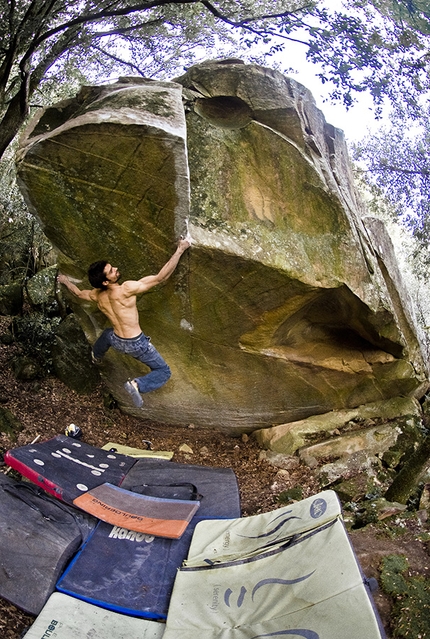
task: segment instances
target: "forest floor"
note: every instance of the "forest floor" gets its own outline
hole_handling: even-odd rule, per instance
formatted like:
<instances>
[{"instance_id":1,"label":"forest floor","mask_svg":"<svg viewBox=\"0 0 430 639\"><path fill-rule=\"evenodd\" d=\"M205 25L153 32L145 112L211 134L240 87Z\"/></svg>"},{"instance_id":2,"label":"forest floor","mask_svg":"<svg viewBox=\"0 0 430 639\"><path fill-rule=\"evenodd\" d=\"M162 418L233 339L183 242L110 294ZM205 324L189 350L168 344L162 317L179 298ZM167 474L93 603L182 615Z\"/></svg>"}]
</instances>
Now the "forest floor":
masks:
<instances>
[{"instance_id":1,"label":"forest floor","mask_svg":"<svg viewBox=\"0 0 430 639\"><path fill-rule=\"evenodd\" d=\"M0 403L14 414L23 427L15 436L0 434L0 452L28 444L39 436L41 441L65 432L66 427L73 422L81 429L84 443L100 447L110 441L138 448L146 448L145 441L150 441L153 450L174 451L173 461L207 466L232 468L238 480L243 517L276 509L284 505L278 499L280 492L300 486L302 499L322 491L313 471L303 464L290 471L280 470L261 457L261 450L252 437L234 438L222 433L191 427L187 428L157 423L125 414L114 408L107 408L105 400L107 392L102 383L92 395L78 395L53 376L30 382L17 381L12 372L11 362L18 346L0 344ZM403 529L401 535L395 535L386 527L370 525L350 532L350 538L366 577L379 577L379 565L382 557L392 553L407 555L411 575L429 576L430 562L428 542L423 541L423 532L430 529L424 517L414 518ZM18 639L35 619L0 598L0 635L2 639ZM379 589L373 596L388 637L392 637L391 616L393 601ZM181 451L185 443L191 450ZM3 463L2 472L7 470Z\"/></svg>"}]
</instances>

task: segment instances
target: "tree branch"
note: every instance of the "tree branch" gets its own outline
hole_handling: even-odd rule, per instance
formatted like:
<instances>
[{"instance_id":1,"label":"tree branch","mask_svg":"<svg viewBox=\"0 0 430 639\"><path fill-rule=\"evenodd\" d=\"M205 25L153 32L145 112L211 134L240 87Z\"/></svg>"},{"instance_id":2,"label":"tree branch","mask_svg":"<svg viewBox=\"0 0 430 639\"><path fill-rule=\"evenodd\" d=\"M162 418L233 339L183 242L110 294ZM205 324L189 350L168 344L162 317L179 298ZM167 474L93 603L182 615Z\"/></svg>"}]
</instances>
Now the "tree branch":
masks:
<instances>
[{"instance_id":1,"label":"tree branch","mask_svg":"<svg viewBox=\"0 0 430 639\"><path fill-rule=\"evenodd\" d=\"M408 169L400 167L393 165L385 164L381 159L380 166L382 168L373 167L369 170L372 172L377 172L382 173L380 172L390 171L396 173L407 175L419 175L430 176L430 169L421 168L419 169Z\"/></svg>"},{"instance_id":2,"label":"tree branch","mask_svg":"<svg viewBox=\"0 0 430 639\"><path fill-rule=\"evenodd\" d=\"M262 29L255 29L247 24L250 22L256 22L260 20L287 17L294 15L298 11L302 11L313 5L305 4L294 12L286 11L247 18L241 21L236 21L232 20L222 13L207 0L170 0L152 0L149 2L145 2L119 9L105 10L96 13L79 16L68 22L59 25L47 31L33 42L32 50L27 53L29 58L39 45L54 35L69 28L98 21L103 18L124 16L143 11L147 11L154 8L176 4L184 5L189 4L200 4L204 7L217 18L227 24L235 28L243 28L259 36L266 35L275 35L284 39L301 43L307 45L308 43L295 39L283 35L266 28Z\"/></svg>"},{"instance_id":3,"label":"tree branch","mask_svg":"<svg viewBox=\"0 0 430 639\"><path fill-rule=\"evenodd\" d=\"M311 4L306 4L292 12L293 11L287 11L270 14L264 14L260 16L255 16L238 21L232 20L222 13L208 0L201 0L201 4L215 17L225 23L235 28L241 28L260 37L271 35L286 40L299 43L308 46L308 42L293 38L274 31L266 27L262 28L251 27L249 23L268 19L283 18L293 16L295 17L296 13L305 10L309 7L314 6ZM296 26L304 26L304 24L301 20L297 20Z\"/></svg>"},{"instance_id":4,"label":"tree branch","mask_svg":"<svg viewBox=\"0 0 430 639\"><path fill-rule=\"evenodd\" d=\"M137 30L143 27L156 25L165 22L161 18L160 19L152 20L146 22L142 22L139 24L134 24L127 27L120 28L120 27L114 29L110 31L100 32L96 32L98 33L93 36L99 39L102 37L106 37L116 35L126 35L128 32Z\"/></svg>"},{"instance_id":5,"label":"tree branch","mask_svg":"<svg viewBox=\"0 0 430 639\"><path fill-rule=\"evenodd\" d=\"M123 60L111 53L97 46L93 46L93 48L101 53L105 56L125 66L129 67L133 70L137 72L140 76L145 77L145 75L138 66L131 62Z\"/></svg>"},{"instance_id":6,"label":"tree branch","mask_svg":"<svg viewBox=\"0 0 430 639\"><path fill-rule=\"evenodd\" d=\"M110 10L103 10L97 13L82 15L49 30L34 42L34 49L42 43L54 35L72 27L78 26L95 22L103 18L118 17L132 14L141 11L147 11L154 8L171 4L198 4L201 0L177 0L173 3L172 0L152 0L148 2L141 3L120 9Z\"/></svg>"},{"instance_id":7,"label":"tree branch","mask_svg":"<svg viewBox=\"0 0 430 639\"><path fill-rule=\"evenodd\" d=\"M262 20L286 17L295 16L297 12L303 11L313 6L313 3L305 4L301 7L298 8L293 11L287 11L270 14L262 14L264 15L250 17L240 21L234 21L228 18L223 14L208 0L201 0L201 4L206 7L209 12L219 19L234 27L240 27L247 28L247 23L254 22Z\"/></svg>"}]
</instances>

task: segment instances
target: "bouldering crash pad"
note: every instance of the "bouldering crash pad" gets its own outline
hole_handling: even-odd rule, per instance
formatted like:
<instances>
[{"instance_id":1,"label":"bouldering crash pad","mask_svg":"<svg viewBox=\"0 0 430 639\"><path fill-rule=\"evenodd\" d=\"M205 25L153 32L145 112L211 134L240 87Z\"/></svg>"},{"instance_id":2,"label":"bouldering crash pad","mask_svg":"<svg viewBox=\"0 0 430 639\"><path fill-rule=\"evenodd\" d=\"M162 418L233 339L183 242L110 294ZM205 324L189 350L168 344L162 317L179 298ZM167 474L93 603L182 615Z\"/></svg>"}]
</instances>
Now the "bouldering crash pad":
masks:
<instances>
[{"instance_id":1,"label":"bouldering crash pad","mask_svg":"<svg viewBox=\"0 0 430 639\"><path fill-rule=\"evenodd\" d=\"M63 435L58 435L53 438L43 442L20 447L7 451L4 457L6 463L22 475L41 487L49 493L71 505L74 499L83 493L101 484L108 482L115 485L119 485L127 472L137 460L129 456L106 451Z\"/></svg>"},{"instance_id":2,"label":"bouldering crash pad","mask_svg":"<svg viewBox=\"0 0 430 639\"><path fill-rule=\"evenodd\" d=\"M106 450L110 452L118 453L138 458L150 458L170 460L173 457L174 453L173 451L156 451L149 449L142 449L128 446L114 442L109 442L103 446L102 445L102 450Z\"/></svg>"},{"instance_id":3,"label":"bouldering crash pad","mask_svg":"<svg viewBox=\"0 0 430 639\"><path fill-rule=\"evenodd\" d=\"M39 639L43 638L62 639L82 639L86 637L93 639L105 639L109 637L117 639L161 639L164 632L164 624L123 615L103 609L61 593L53 593L34 623L25 635L26 639Z\"/></svg>"},{"instance_id":4,"label":"bouldering crash pad","mask_svg":"<svg viewBox=\"0 0 430 639\"><path fill-rule=\"evenodd\" d=\"M150 619L166 619L172 589L177 571L188 552L195 524L191 522L182 537L176 540L147 535L109 524L100 522L91 538L78 554L57 583L57 590L61 592L113 611Z\"/></svg>"},{"instance_id":5,"label":"bouldering crash pad","mask_svg":"<svg viewBox=\"0 0 430 639\"><path fill-rule=\"evenodd\" d=\"M194 490L198 493L201 505L182 537L178 540L158 538L100 522L94 534L58 582L57 587L60 591L117 611L149 618L166 618L172 590L177 571L187 555L195 526L203 519L219 519L240 517L240 500L236 476L231 469L207 467L168 462L138 460L120 486L134 491L167 498L189 498Z\"/></svg>"},{"instance_id":6,"label":"bouldering crash pad","mask_svg":"<svg viewBox=\"0 0 430 639\"><path fill-rule=\"evenodd\" d=\"M95 519L84 513L55 499L39 488L27 482L19 482L0 473L0 596L30 614L37 615L55 589L57 579L81 544L87 540L97 523Z\"/></svg>"},{"instance_id":7,"label":"bouldering crash pad","mask_svg":"<svg viewBox=\"0 0 430 639\"><path fill-rule=\"evenodd\" d=\"M347 536L341 517L336 495L332 490L320 494L274 512L228 522L201 522L196 527L188 559L178 572L169 608L164 639L214 639L219 637L237 639L288 636L307 639L364 639L382 639L383 633L361 571Z\"/></svg>"}]
</instances>

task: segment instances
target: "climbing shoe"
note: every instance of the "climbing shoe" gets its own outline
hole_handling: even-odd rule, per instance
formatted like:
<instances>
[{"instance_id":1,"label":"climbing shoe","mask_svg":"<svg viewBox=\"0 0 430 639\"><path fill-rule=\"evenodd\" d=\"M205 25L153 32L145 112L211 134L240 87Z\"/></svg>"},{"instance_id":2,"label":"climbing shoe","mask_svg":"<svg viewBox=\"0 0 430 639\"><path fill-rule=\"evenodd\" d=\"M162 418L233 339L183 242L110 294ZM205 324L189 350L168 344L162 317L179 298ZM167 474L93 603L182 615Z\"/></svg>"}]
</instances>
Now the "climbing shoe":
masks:
<instances>
[{"instance_id":1,"label":"climbing shoe","mask_svg":"<svg viewBox=\"0 0 430 639\"><path fill-rule=\"evenodd\" d=\"M128 380L124 385L125 390L129 393L132 399L134 405L138 408L139 408L143 405L143 401L136 384L137 383L133 381L135 380Z\"/></svg>"}]
</instances>

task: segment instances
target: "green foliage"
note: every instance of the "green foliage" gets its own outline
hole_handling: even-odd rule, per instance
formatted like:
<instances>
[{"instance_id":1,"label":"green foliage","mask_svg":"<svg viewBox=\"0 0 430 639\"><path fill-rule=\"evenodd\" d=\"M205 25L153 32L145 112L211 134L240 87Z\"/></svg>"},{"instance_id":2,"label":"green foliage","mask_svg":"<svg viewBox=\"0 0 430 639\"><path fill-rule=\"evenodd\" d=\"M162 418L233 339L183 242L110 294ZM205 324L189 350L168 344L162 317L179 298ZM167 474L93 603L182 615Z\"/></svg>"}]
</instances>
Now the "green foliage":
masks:
<instances>
[{"instance_id":1,"label":"green foliage","mask_svg":"<svg viewBox=\"0 0 430 639\"><path fill-rule=\"evenodd\" d=\"M408 576L409 563L404 555L390 555L382 558L380 580L383 590L394 599L392 615L393 639L422 639L428 636L430 625L430 579L420 576Z\"/></svg>"},{"instance_id":2,"label":"green foliage","mask_svg":"<svg viewBox=\"0 0 430 639\"><path fill-rule=\"evenodd\" d=\"M9 179L8 172L10 165L4 161L0 166L0 285L16 281L23 282L49 263L52 246L43 233L39 224L29 213L16 183ZM11 175L14 179L14 170Z\"/></svg>"},{"instance_id":3,"label":"green foliage","mask_svg":"<svg viewBox=\"0 0 430 639\"><path fill-rule=\"evenodd\" d=\"M324 82L330 82L334 87L332 94L333 99L342 99L347 107L356 99L356 94L365 91L369 92L378 108L377 114L386 99L393 103L402 102L409 105L411 112L419 111L420 99L430 88L429 74L430 22L427 14L418 8L419 2L375 0L368 2L361 0L349 0L346 4L346 11L329 13L324 7L317 14L320 25L315 28L307 56L310 61L323 67L319 77Z\"/></svg>"},{"instance_id":4,"label":"green foliage","mask_svg":"<svg viewBox=\"0 0 430 639\"><path fill-rule=\"evenodd\" d=\"M395 19L399 21L405 22L413 28L423 34L430 34L430 12L427 0L391 0L391 2L384 1L382 2L375 3L375 6L379 6L384 13L394 16Z\"/></svg>"},{"instance_id":5,"label":"green foliage","mask_svg":"<svg viewBox=\"0 0 430 639\"><path fill-rule=\"evenodd\" d=\"M377 134L367 137L353 148L354 159L366 167L362 169L373 191L373 195L379 193L379 203L385 198L393 218L397 219L412 235L416 241L411 256L417 273L427 277L428 267L430 263L430 252L428 247L430 231L430 108L423 108L417 120L409 120L405 110L398 109L392 114L389 125L380 129Z\"/></svg>"}]
</instances>

